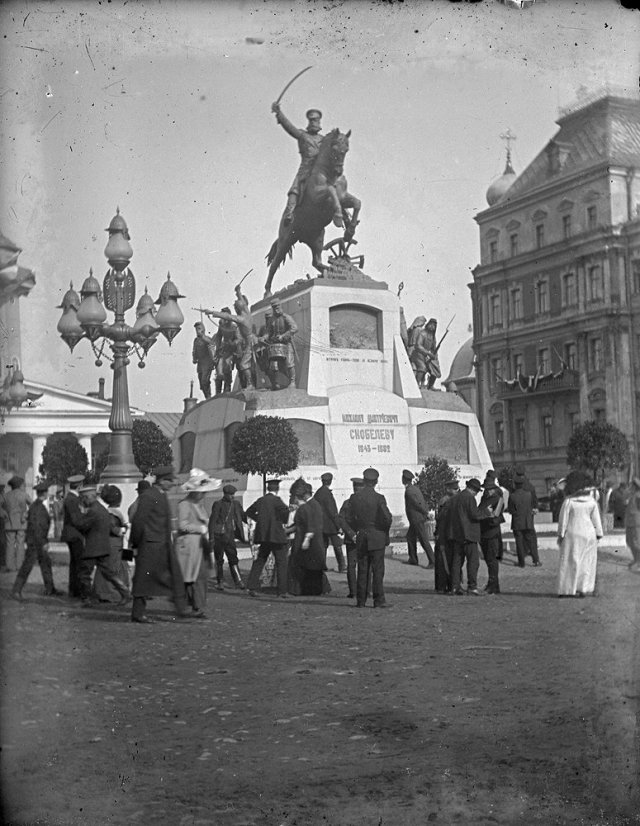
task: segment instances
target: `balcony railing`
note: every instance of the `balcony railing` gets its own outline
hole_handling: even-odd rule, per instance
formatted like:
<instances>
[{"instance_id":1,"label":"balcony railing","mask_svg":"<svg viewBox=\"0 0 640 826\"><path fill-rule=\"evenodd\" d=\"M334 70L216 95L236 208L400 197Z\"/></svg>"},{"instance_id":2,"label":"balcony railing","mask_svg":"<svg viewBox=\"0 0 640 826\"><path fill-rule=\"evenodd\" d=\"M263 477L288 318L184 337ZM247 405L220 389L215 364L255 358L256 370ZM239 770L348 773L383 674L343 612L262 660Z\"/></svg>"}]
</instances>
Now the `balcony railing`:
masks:
<instances>
[{"instance_id":1,"label":"balcony railing","mask_svg":"<svg viewBox=\"0 0 640 826\"><path fill-rule=\"evenodd\" d=\"M498 382L496 395L500 399L507 399L525 395L539 395L563 392L570 390L579 390L580 382L580 377L577 371L567 369L560 373L537 376L527 376L521 375L518 379Z\"/></svg>"}]
</instances>

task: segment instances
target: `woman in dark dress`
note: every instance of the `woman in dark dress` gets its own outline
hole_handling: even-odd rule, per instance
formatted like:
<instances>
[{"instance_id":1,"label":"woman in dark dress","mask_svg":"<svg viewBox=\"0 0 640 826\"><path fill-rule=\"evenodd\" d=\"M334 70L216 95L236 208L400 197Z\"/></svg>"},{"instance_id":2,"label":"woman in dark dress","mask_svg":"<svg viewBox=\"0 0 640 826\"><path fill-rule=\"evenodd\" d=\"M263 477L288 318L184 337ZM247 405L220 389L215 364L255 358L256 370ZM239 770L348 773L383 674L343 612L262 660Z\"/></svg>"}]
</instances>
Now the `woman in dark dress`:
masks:
<instances>
[{"instance_id":1,"label":"woman in dark dress","mask_svg":"<svg viewBox=\"0 0 640 826\"><path fill-rule=\"evenodd\" d=\"M313 489L307 482L299 485L296 496L298 506L294 518L294 527L295 531L292 546L289 589L292 594L307 596L319 595L330 592L330 586L324 572L326 568L326 550L324 546L322 529L323 525L323 516L321 506L313 497Z\"/></svg>"}]
</instances>

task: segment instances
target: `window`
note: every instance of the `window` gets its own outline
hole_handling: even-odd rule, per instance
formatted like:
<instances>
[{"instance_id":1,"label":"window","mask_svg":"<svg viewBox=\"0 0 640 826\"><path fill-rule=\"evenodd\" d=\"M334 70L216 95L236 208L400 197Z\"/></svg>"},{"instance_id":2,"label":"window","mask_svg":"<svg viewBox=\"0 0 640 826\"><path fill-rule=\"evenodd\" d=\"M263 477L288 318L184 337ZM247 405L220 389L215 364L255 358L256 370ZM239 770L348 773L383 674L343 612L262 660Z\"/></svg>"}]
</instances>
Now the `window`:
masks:
<instances>
[{"instance_id":1,"label":"window","mask_svg":"<svg viewBox=\"0 0 640 826\"><path fill-rule=\"evenodd\" d=\"M594 205L587 207L587 230L593 230L597 228L597 207Z\"/></svg>"},{"instance_id":2,"label":"window","mask_svg":"<svg viewBox=\"0 0 640 826\"><path fill-rule=\"evenodd\" d=\"M522 450L526 449L527 442L526 433L526 421L523 417L515 420L516 438L516 446L518 450Z\"/></svg>"},{"instance_id":3,"label":"window","mask_svg":"<svg viewBox=\"0 0 640 826\"><path fill-rule=\"evenodd\" d=\"M496 263L498 256L497 240L493 240L489 242L489 259L491 263Z\"/></svg>"},{"instance_id":4,"label":"window","mask_svg":"<svg viewBox=\"0 0 640 826\"><path fill-rule=\"evenodd\" d=\"M548 282L545 280L541 280L537 282L535 291L536 301L536 312L539 314L543 314L549 312L549 295Z\"/></svg>"},{"instance_id":5,"label":"window","mask_svg":"<svg viewBox=\"0 0 640 826\"><path fill-rule=\"evenodd\" d=\"M541 416L541 420L542 440L543 446L548 448L552 446L552 416L548 414Z\"/></svg>"},{"instance_id":6,"label":"window","mask_svg":"<svg viewBox=\"0 0 640 826\"><path fill-rule=\"evenodd\" d=\"M524 368L524 362L523 355L518 353L513 355L513 361L514 377L516 378L523 372Z\"/></svg>"},{"instance_id":7,"label":"window","mask_svg":"<svg viewBox=\"0 0 640 826\"><path fill-rule=\"evenodd\" d=\"M577 281L575 273L568 273L562 276L562 300L563 306L568 307L575 306L577 303Z\"/></svg>"},{"instance_id":8,"label":"window","mask_svg":"<svg viewBox=\"0 0 640 826\"><path fill-rule=\"evenodd\" d=\"M563 237L566 239L570 238L572 233L572 219L571 215L566 215L562 217L562 221Z\"/></svg>"},{"instance_id":9,"label":"window","mask_svg":"<svg viewBox=\"0 0 640 826\"><path fill-rule=\"evenodd\" d=\"M544 244L544 224L538 224L535 228L536 242L536 246L539 250Z\"/></svg>"},{"instance_id":10,"label":"window","mask_svg":"<svg viewBox=\"0 0 640 826\"><path fill-rule=\"evenodd\" d=\"M491 389L497 387L497 382L503 380L502 369L502 361L501 357L495 357L490 359L490 377L489 381Z\"/></svg>"},{"instance_id":11,"label":"window","mask_svg":"<svg viewBox=\"0 0 640 826\"><path fill-rule=\"evenodd\" d=\"M538 351L538 367L542 376L551 373L550 356L550 352L549 348L543 348Z\"/></svg>"},{"instance_id":12,"label":"window","mask_svg":"<svg viewBox=\"0 0 640 826\"><path fill-rule=\"evenodd\" d=\"M520 287L516 287L510 291L511 305L511 314L512 320L522 320L522 291Z\"/></svg>"},{"instance_id":13,"label":"window","mask_svg":"<svg viewBox=\"0 0 640 826\"><path fill-rule=\"evenodd\" d=\"M632 288L634 293L640 293L640 258L631 260L632 274Z\"/></svg>"},{"instance_id":14,"label":"window","mask_svg":"<svg viewBox=\"0 0 640 826\"><path fill-rule=\"evenodd\" d=\"M510 252L512 257L518 255L518 233L512 233L510 236Z\"/></svg>"},{"instance_id":15,"label":"window","mask_svg":"<svg viewBox=\"0 0 640 826\"><path fill-rule=\"evenodd\" d=\"M595 338L590 339L588 353L589 351L589 370L592 372L603 370L603 362L602 339L598 337Z\"/></svg>"},{"instance_id":16,"label":"window","mask_svg":"<svg viewBox=\"0 0 640 826\"><path fill-rule=\"evenodd\" d=\"M501 420L494 422L494 426L495 442L496 450L504 450L504 422Z\"/></svg>"},{"instance_id":17,"label":"window","mask_svg":"<svg viewBox=\"0 0 640 826\"><path fill-rule=\"evenodd\" d=\"M567 368L573 370L578 370L577 347L576 343L573 342L565 344L564 349L564 361Z\"/></svg>"},{"instance_id":18,"label":"window","mask_svg":"<svg viewBox=\"0 0 640 826\"><path fill-rule=\"evenodd\" d=\"M492 327L502 326L502 306L500 294L495 293L490 296L490 323Z\"/></svg>"},{"instance_id":19,"label":"window","mask_svg":"<svg viewBox=\"0 0 640 826\"><path fill-rule=\"evenodd\" d=\"M580 412L570 412L568 415L569 421L569 425L570 433L573 434L581 423L580 418Z\"/></svg>"},{"instance_id":20,"label":"window","mask_svg":"<svg viewBox=\"0 0 640 826\"><path fill-rule=\"evenodd\" d=\"M587 281L588 285L588 295L589 301L601 301L604 297L603 273L600 266L593 266L588 269Z\"/></svg>"},{"instance_id":21,"label":"window","mask_svg":"<svg viewBox=\"0 0 640 826\"><path fill-rule=\"evenodd\" d=\"M593 410L593 419L598 422L606 422L606 410L603 408L597 408Z\"/></svg>"}]
</instances>

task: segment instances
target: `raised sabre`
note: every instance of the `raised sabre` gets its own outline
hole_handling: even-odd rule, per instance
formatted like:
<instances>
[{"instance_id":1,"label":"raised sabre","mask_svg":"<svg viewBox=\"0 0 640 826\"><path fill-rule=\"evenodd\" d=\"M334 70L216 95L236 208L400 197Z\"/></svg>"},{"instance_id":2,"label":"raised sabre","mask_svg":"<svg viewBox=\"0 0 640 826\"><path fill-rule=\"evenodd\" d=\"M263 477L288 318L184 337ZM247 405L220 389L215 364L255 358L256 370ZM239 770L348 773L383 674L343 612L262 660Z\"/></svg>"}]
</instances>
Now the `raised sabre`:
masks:
<instances>
[{"instance_id":1,"label":"raised sabre","mask_svg":"<svg viewBox=\"0 0 640 826\"><path fill-rule=\"evenodd\" d=\"M279 96L276 101L274 105L278 105L287 91L290 87L298 78L313 66L310 66L305 68L299 72L288 82Z\"/></svg>"}]
</instances>

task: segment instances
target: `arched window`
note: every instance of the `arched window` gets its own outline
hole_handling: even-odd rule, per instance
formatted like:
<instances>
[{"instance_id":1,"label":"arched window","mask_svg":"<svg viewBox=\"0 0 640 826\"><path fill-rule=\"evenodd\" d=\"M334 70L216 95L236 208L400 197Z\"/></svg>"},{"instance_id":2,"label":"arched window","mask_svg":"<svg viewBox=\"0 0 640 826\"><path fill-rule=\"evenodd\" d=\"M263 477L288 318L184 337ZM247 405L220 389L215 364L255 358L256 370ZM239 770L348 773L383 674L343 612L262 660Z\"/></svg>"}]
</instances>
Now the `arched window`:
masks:
<instances>
[{"instance_id":1,"label":"arched window","mask_svg":"<svg viewBox=\"0 0 640 826\"><path fill-rule=\"evenodd\" d=\"M186 431L179 437L180 453L180 473L188 473L191 468L192 468L196 437L195 431Z\"/></svg>"},{"instance_id":2,"label":"arched window","mask_svg":"<svg viewBox=\"0 0 640 826\"><path fill-rule=\"evenodd\" d=\"M348 304L330 307L330 345L334 348L382 350L382 331L381 312L368 306Z\"/></svg>"},{"instance_id":3,"label":"arched window","mask_svg":"<svg viewBox=\"0 0 640 826\"><path fill-rule=\"evenodd\" d=\"M288 419L298 439L300 452L299 459L299 465L325 465L325 429L323 424L309 420L299 419Z\"/></svg>"},{"instance_id":4,"label":"arched window","mask_svg":"<svg viewBox=\"0 0 640 826\"><path fill-rule=\"evenodd\" d=\"M417 436L418 462L423 462L429 457L434 455L443 458L452 463L459 464L469 464L469 434L467 426L456 422L440 420L422 423L417 426Z\"/></svg>"}]
</instances>

